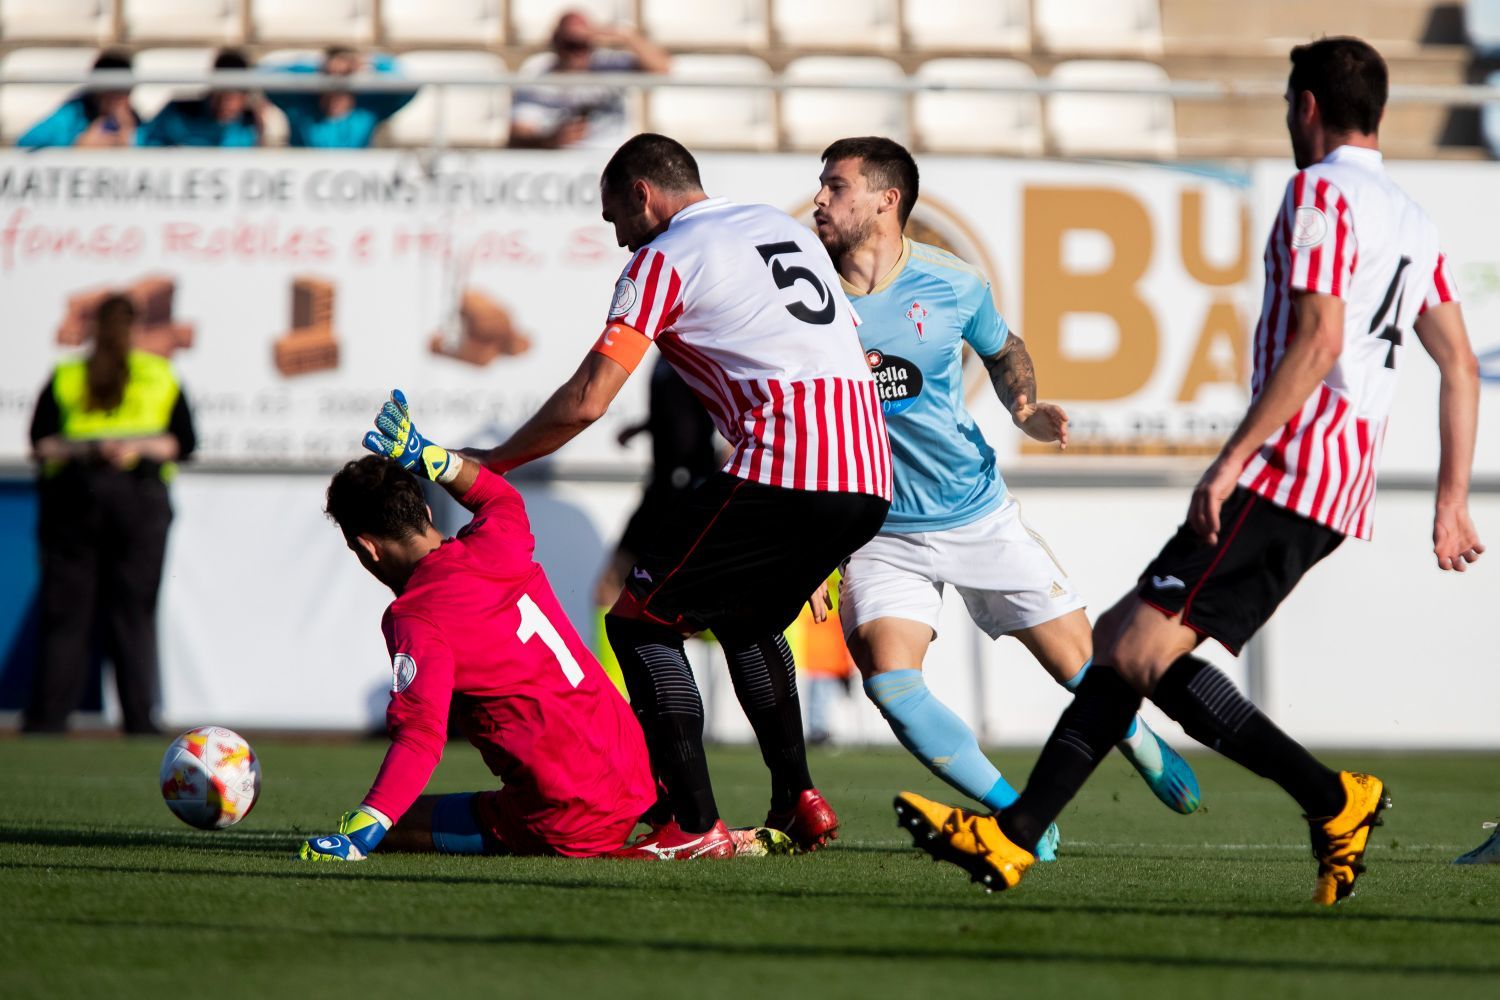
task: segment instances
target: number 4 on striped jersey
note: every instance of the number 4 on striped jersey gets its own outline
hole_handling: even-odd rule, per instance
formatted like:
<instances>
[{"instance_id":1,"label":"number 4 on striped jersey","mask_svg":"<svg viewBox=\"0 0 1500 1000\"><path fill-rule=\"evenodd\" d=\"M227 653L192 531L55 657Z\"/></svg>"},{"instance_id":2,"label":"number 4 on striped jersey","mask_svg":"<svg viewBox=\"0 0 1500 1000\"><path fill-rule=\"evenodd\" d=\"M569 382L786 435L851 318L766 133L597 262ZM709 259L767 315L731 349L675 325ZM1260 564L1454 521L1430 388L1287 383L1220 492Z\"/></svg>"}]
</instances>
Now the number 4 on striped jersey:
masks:
<instances>
[{"instance_id":1,"label":"number 4 on striped jersey","mask_svg":"<svg viewBox=\"0 0 1500 1000\"><path fill-rule=\"evenodd\" d=\"M517 603L520 619L516 635L522 643L528 642L534 637L539 637L555 657L571 686L576 688L584 676L582 669L555 627L540 608L529 595L523 594Z\"/></svg>"}]
</instances>

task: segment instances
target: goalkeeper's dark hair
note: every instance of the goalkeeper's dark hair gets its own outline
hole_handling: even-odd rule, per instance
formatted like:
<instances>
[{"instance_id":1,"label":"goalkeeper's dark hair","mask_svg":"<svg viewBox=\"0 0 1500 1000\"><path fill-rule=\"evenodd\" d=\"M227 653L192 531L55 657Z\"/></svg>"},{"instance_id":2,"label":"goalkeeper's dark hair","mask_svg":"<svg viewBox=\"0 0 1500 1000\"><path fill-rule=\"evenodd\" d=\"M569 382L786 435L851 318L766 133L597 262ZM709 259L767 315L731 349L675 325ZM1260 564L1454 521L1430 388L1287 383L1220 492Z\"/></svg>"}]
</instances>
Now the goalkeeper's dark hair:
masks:
<instances>
[{"instance_id":1,"label":"goalkeeper's dark hair","mask_svg":"<svg viewBox=\"0 0 1500 1000\"><path fill-rule=\"evenodd\" d=\"M360 534L395 541L399 541L424 533L432 524L424 495L416 478L391 459L383 456L369 455L347 463L332 479L327 489L325 513L340 529L349 543Z\"/></svg>"},{"instance_id":2,"label":"goalkeeper's dark hair","mask_svg":"<svg viewBox=\"0 0 1500 1000\"><path fill-rule=\"evenodd\" d=\"M899 193L898 218L903 228L917 201L919 190L919 172L912 154L901 144L886 137L866 136L839 139L825 149L821 158L824 163L854 158L860 161L860 171L871 188L886 189L895 188Z\"/></svg>"},{"instance_id":3,"label":"goalkeeper's dark hair","mask_svg":"<svg viewBox=\"0 0 1500 1000\"><path fill-rule=\"evenodd\" d=\"M1292 65L1288 86L1293 102L1304 91L1311 92L1316 99L1324 126L1336 132L1377 134L1388 93L1388 76L1386 64L1378 52L1366 42L1353 37L1337 36L1294 47L1289 54Z\"/></svg>"},{"instance_id":4,"label":"goalkeeper's dark hair","mask_svg":"<svg viewBox=\"0 0 1500 1000\"><path fill-rule=\"evenodd\" d=\"M701 193L702 184L698 166L692 154L679 142L663 135L652 133L642 133L632 137L619 147L604 168L601 177L601 184L618 192L636 180L643 180L664 191L681 194Z\"/></svg>"}]
</instances>

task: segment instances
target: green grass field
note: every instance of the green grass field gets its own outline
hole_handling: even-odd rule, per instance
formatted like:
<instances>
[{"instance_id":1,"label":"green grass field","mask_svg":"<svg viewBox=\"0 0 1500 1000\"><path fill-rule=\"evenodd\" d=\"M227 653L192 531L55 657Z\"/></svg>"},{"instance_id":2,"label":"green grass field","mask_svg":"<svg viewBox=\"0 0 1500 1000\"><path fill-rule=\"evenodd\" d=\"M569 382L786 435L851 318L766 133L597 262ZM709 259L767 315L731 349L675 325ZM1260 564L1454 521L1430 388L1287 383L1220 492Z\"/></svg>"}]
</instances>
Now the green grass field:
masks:
<instances>
[{"instance_id":1,"label":"green grass field","mask_svg":"<svg viewBox=\"0 0 1500 1000\"><path fill-rule=\"evenodd\" d=\"M363 865L311 867L293 860L294 846L359 799L378 764L384 744L255 740L265 771L262 797L252 816L230 832L202 833L183 826L162 805L154 781L165 740L34 740L0 739L0 996L68 995L372 996L774 996L1215 996L1500 995L1500 867L1458 868L1448 862L1484 837L1478 823L1500 809L1500 755L1334 754L1333 762L1370 768L1385 777L1395 797L1356 897L1329 913L1307 904L1314 868L1296 809L1278 790L1213 757L1197 756L1206 808L1184 819L1159 806L1121 759L1112 757L1062 820L1063 859L1037 870L1015 892L986 896L956 869L927 862L895 826L889 799L904 786L943 798L940 785L900 751L816 751L813 773L845 822L835 846L814 856L690 864L380 855ZM752 749L718 748L711 753L720 802L731 822L757 820L764 808L764 770ZM489 786L477 755L455 744L433 783L436 791ZM1025 775L1031 753L1000 753L1007 774Z\"/></svg>"}]
</instances>

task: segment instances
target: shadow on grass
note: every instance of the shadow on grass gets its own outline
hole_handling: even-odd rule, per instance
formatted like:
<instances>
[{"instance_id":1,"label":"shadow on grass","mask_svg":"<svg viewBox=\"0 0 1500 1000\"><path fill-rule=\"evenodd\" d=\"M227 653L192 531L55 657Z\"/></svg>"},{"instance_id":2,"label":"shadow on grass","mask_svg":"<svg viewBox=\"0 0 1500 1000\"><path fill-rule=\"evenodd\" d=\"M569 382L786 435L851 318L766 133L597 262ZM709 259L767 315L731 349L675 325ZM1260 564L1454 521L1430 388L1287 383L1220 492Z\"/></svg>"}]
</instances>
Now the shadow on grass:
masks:
<instances>
[{"instance_id":1,"label":"shadow on grass","mask_svg":"<svg viewBox=\"0 0 1500 1000\"><path fill-rule=\"evenodd\" d=\"M418 874L297 863L279 871L250 871L215 868L158 867L149 865L70 862L61 863L0 861L0 871L51 871L128 875L168 875L179 878L298 880L349 877L380 884L400 886L484 886L498 888L639 893L650 888L665 888L706 896L732 895L738 898L784 899L801 903L852 900L865 907L909 913L929 910L936 919L954 914L1124 916L1166 919L1220 919L1282 921L1338 921L1382 925L1426 925L1500 930L1500 917L1393 913L1341 908L1331 910L1307 904L1283 909L1250 909L1238 906L1210 906L1179 903L1115 903L1093 900L1077 903L1051 903L1031 897L1021 900L983 898L975 900L891 898L904 890L895 887L862 891L824 889L813 883L793 887L734 884L656 885L638 880L605 880L595 876L614 869L642 871L653 866L605 860L529 859L589 871L591 878L543 878L513 870L514 859L475 857L462 860L487 869L482 876L433 872ZM267 858L263 848L256 855ZM1491 970L1500 974L1500 964Z\"/></svg>"},{"instance_id":2,"label":"shadow on grass","mask_svg":"<svg viewBox=\"0 0 1500 1000\"><path fill-rule=\"evenodd\" d=\"M1349 962L1283 957L1260 959L1218 955L1110 954L1072 950L890 946L854 942L661 940L637 936L617 937L537 933L446 933L414 931L384 931L368 927L348 931L323 927L317 931L320 938L344 938L360 942L498 947L543 948L594 955L611 952L787 960L847 960L952 961L1070 967L1085 966L1237 972L1273 972L1311 974L1427 976L1453 978L1489 977L1500 974L1500 963L1489 963ZM148 930L201 935L201 924L178 921L128 921L80 916L31 919L27 923L105 930ZM302 935L302 928L236 924L235 934Z\"/></svg>"},{"instance_id":3,"label":"shadow on grass","mask_svg":"<svg viewBox=\"0 0 1500 1000\"><path fill-rule=\"evenodd\" d=\"M102 828L50 826L46 827L0 826L0 844L101 848L137 848L164 847L200 850L244 852L262 854L279 845L286 845L289 853L294 853L296 845L309 834L290 830L262 831L248 830L197 830L185 828L174 830L126 830Z\"/></svg>"}]
</instances>

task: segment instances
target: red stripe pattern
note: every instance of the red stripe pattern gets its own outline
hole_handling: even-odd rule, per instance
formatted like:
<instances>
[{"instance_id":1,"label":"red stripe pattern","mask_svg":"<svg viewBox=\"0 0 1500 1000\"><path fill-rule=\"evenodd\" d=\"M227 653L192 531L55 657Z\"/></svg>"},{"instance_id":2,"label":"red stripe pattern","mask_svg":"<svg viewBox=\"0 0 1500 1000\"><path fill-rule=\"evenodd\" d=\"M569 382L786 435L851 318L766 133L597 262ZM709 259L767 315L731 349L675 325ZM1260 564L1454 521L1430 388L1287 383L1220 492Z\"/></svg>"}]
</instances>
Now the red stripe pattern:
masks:
<instances>
[{"instance_id":1,"label":"red stripe pattern","mask_svg":"<svg viewBox=\"0 0 1500 1000\"><path fill-rule=\"evenodd\" d=\"M856 335L850 332L851 351L862 376L791 379L734 377L708 344L690 343L672 329L687 308L683 281L661 252L648 246L638 251L627 266L617 287L610 320L631 326L656 342L663 354L698 397L733 450L724 470L738 477L768 485L805 490L868 493L888 499L892 496L892 468L888 442L876 384L865 373Z\"/></svg>"},{"instance_id":2,"label":"red stripe pattern","mask_svg":"<svg viewBox=\"0 0 1500 1000\"><path fill-rule=\"evenodd\" d=\"M1445 254L1439 253L1432 278L1432 283L1419 310L1419 315L1440 304L1459 300L1457 287L1452 277Z\"/></svg>"},{"instance_id":3,"label":"red stripe pattern","mask_svg":"<svg viewBox=\"0 0 1500 1000\"><path fill-rule=\"evenodd\" d=\"M1411 231L1397 231L1386 221L1397 216L1389 188L1378 187L1380 174L1338 173L1327 161L1292 178L1267 243L1264 259L1266 277L1262 313L1254 334L1251 397L1260 396L1297 333L1296 292L1309 292L1336 296L1346 301L1345 347L1333 370L1286 425L1270 437L1248 461L1238 482L1264 498L1343 534L1371 538L1377 466L1394 390L1395 342L1379 338L1372 318L1391 303L1380 304L1391 275L1362 272L1350 191L1373 213L1384 213L1366 220L1367 254L1372 260L1388 256L1392 272L1401 253L1424 259L1410 249ZM1428 307L1457 297L1445 259L1439 254L1425 302ZM1329 174L1348 182L1343 190L1330 181ZM1401 326L1412 321L1398 305Z\"/></svg>"}]
</instances>

